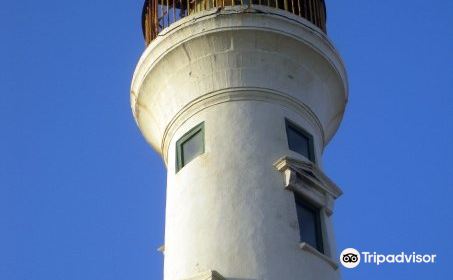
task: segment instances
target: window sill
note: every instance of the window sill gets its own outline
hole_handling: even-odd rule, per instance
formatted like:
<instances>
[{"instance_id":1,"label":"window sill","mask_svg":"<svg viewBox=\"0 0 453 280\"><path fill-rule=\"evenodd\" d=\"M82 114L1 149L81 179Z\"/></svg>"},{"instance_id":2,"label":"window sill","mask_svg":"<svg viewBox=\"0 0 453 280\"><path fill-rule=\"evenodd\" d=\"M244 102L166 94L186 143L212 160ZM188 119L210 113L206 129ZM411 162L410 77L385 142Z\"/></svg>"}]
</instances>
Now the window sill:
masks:
<instances>
[{"instance_id":1,"label":"window sill","mask_svg":"<svg viewBox=\"0 0 453 280\"><path fill-rule=\"evenodd\" d=\"M212 270L206 272L190 277L192 278L187 278L184 280L225 280L225 278L216 271Z\"/></svg>"},{"instance_id":2,"label":"window sill","mask_svg":"<svg viewBox=\"0 0 453 280\"><path fill-rule=\"evenodd\" d=\"M316 249L314 248L310 245L304 242L303 242L301 243L300 244L300 248L305 251L311 253L311 254L316 256L326 262L333 268L336 270L337 270L339 266L337 262L331 258L320 252Z\"/></svg>"}]
</instances>

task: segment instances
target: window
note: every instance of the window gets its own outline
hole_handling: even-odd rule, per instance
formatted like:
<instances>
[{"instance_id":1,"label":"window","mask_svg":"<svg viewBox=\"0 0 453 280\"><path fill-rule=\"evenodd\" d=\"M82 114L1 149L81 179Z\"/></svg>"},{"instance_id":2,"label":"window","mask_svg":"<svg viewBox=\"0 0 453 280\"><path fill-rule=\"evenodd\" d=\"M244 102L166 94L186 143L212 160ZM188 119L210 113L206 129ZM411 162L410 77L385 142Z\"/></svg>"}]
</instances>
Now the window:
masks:
<instances>
[{"instance_id":1,"label":"window","mask_svg":"<svg viewBox=\"0 0 453 280\"><path fill-rule=\"evenodd\" d=\"M304 130L292 122L286 119L286 127L287 137L289 149L304 156L311 161L315 162L314 152L313 137L308 133Z\"/></svg>"},{"instance_id":2,"label":"window","mask_svg":"<svg viewBox=\"0 0 453 280\"><path fill-rule=\"evenodd\" d=\"M177 172L195 158L200 155L204 153L204 123L201 123L192 129L179 139L176 144L176 172Z\"/></svg>"},{"instance_id":3,"label":"window","mask_svg":"<svg viewBox=\"0 0 453 280\"><path fill-rule=\"evenodd\" d=\"M324 253L321 225L320 210L306 202L296 194L295 195L296 207L299 226L300 237L300 241L308 244L319 251L319 252Z\"/></svg>"}]
</instances>

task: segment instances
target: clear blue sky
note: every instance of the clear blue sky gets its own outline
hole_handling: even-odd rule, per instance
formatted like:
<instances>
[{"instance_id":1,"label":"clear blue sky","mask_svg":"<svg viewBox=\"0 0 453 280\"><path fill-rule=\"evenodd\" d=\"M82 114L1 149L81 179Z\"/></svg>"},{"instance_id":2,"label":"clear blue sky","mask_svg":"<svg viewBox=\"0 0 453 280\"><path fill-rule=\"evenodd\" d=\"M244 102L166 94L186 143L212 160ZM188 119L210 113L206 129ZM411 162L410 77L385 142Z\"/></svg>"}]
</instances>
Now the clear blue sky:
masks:
<instances>
[{"instance_id":1,"label":"clear blue sky","mask_svg":"<svg viewBox=\"0 0 453 280\"><path fill-rule=\"evenodd\" d=\"M164 225L165 169L160 159L144 141L133 120L129 103L129 87L135 65L144 48L140 23L142 0L120 1L50 1L3 1L0 11L0 201L0 280L137 280L162 279L162 255L155 250L163 243ZM439 254L438 263L431 265L408 265L362 266L355 270L343 272L344 279L449 279L453 260L453 69L453 2L449 0L378 1L328 0L328 23L329 35L345 59L350 79L350 100L342 126L324 154L326 173L344 189L345 195L336 203L335 222L338 250L348 247L385 253L414 251Z\"/></svg>"}]
</instances>

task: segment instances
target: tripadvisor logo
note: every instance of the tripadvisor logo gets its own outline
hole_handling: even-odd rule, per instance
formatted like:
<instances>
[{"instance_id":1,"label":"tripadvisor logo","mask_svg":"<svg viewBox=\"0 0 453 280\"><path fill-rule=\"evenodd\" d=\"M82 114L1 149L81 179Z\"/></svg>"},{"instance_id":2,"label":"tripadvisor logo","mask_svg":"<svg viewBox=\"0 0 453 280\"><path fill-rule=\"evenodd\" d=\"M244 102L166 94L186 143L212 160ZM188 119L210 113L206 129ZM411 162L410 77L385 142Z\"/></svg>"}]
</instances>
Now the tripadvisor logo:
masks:
<instances>
[{"instance_id":1,"label":"tripadvisor logo","mask_svg":"<svg viewBox=\"0 0 453 280\"><path fill-rule=\"evenodd\" d=\"M414 252L408 254L404 252L397 254L389 254L385 255L374 252L373 253L367 252L360 252L353 248L350 248L343 250L340 256L340 261L343 266L347 268L354 268L358 266L361 262L367 264L374 264L378 266L382 264L400 264L404 263L413 264L422 264L435 263L437 255L435 254L418 254Z\"/></svg>"},{"instance_id":2,"label":"tripadvisor logo","mask_svg":"<svg viewBox=\"0 0 453 280\"><path fill-rule=\"evenodd\" d=\"M356 249L352 248L348 248L344 250L343 250L340 256L340 261L343 266L347 268L354 268L358 266L360 264L361 260L360 254Z\"/></svg>"}]
</instances>

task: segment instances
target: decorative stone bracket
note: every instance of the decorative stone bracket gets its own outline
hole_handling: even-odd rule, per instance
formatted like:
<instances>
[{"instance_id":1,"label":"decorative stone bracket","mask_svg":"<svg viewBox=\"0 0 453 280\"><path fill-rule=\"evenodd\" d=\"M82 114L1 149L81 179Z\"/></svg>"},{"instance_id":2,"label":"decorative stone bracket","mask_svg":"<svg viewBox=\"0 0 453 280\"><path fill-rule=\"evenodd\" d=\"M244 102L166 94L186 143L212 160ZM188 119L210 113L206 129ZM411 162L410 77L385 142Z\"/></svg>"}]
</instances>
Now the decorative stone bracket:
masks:
<instances>
[{"instance_id":1,"label":"decorative stone bracket","mask_svg":"<svg viewBox=\"0 0 453 280\"><path fill-rule=\"evenodd\" d=\"M325 209L328 216L332 215L334 206L334 201L342 195L342 190L319 169L316 165L311 162L288 157L283 157L277 161L274 165L283 175L285 189L295 192L303 196L317 206Z\"/></svg>"}]
</instances>

